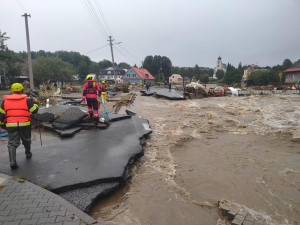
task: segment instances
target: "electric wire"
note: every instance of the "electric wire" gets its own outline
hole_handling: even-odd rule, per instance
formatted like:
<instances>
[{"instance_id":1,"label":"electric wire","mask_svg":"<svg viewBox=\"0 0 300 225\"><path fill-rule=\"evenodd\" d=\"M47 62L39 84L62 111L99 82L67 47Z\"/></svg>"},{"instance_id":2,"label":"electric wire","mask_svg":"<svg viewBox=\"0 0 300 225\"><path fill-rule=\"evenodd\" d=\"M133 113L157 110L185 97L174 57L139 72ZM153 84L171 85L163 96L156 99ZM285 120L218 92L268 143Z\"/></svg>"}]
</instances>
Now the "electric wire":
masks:
<instances>
[{"instance_id":1,"label":"electric wire","mask_svg":"<svg viewBox=\"0 0 300 225\"><path fill-rule=\"evenodd\" d=\"M25 13L27 11L20 1L21 0L16 0L19 5L22 9L22 11L23 9Z\"/></svg>"},{"instance_id":2,"label":"electric wire","mask_svg":"<svg viewBox=\"0 0 300 225\"><path fill-rule=\"evenodd\" d=\"M134 58L140 61L142 61L142 60L134 55L128 51L122 46L121 45L117 47L121 47L119 48L125 52L125 53Z\"/></svg>"},{"instance_id":3,"label":"electric wire","mask_svg":"<svg viewBox=\"0 0 300 225\"><path fill-rule=\"evenodd\" d=\"M102 31L99 27L96 21L95 22L93 15L92 17L92 13L91 15L89 11L89 6L87 4L84 0L81 0L81 2L90 18L95 25L101 35L105 42L106 40L106 38L104 36Z\"/></svg>"},{"instance_id":4,"label":"electric wire","mask_svg":"<svg viewBox=\"0 0 300 225\"><path fill-rule=\"evenodd\" d=\"M97 6L99 13L100 11L100 16L102 17L104 24L105 25L107 29L109 34L112 36L112 33L105 18L103 11L101 10L100 3L99 4L98 0L93 0L96 2L96 6Z\"/></svg>"},{"instance_id":5,"label":"electric wire","mask_svg":"<svg viewBox=\"0 0 300 225\"><path fill-rule=\"evenodd\" d=\"M84 53L84 54L88 54L94 52L103 48L109 45L110 44L105 44L107 45L104 45L94 50Z\"/></svg>"},{"instance_id":6,"label":"electric wire","mask_svg":"<svg viewBox=\"0 0 300 225\"><path fill-rule=\"evenodd\" d=\"M94 17L96 20L101 29L107 37L108 36L109 36L103 26L101 21L98 16L95 10L93 5L90 0L85 0L88 4L90 8L90 10L94 16Z\"/></svg>"},{"instance_id":7,"label":"electric wire","mask_svg":"<svg viewBox=\"0 0 300 225\"><path fill-rule=\"evenodd\" d=\"M105 32L101 29L101 25L100 27L99 24L93 13L90 8L88 3L84 0L81 0L81 2L90 18L94 23L95 25L102 37L105 42L107 41L106 38L107 34L106 36L106 32Z\"/></svg>"},{"instance_id":8,"label":"electric wire","mask_svg":"<svg viewBox=\"0 0 300 225\"><path fill-rule=\"evenodd\" d=\"M136 64L136 62L132 60L128 57L128 54L127 56L121 51L122 50L118 48L119 46L118 47L114 45L113 44L114 49L118 51L122 56L124 56L125 59L128 60L134 64Z\"/></svg>"}]
</instances>

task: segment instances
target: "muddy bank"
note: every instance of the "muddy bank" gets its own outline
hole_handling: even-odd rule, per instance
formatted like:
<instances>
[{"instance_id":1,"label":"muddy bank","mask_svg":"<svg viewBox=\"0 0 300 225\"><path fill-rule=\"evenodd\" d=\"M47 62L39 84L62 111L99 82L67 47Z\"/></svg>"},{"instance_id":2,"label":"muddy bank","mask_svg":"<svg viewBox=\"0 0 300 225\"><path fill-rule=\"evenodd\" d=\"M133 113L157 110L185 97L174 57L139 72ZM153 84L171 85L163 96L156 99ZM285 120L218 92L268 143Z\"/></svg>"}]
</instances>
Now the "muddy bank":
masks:
<instances>
[{"instance_id":1,"label":"muddy bank","mask_svg":"<svg viewBox=\"0 0 300 225\"><path fill-rule=\"evenodd\" d=\"M133 176L129 183L117 198L107 199L104 205L96 205L90 214L96 219L100 216L109 224L222 224L216 206L218 201L225 199L235 203L249 213L254 215L257 223L264 224L296 224L300 219L300 197L299 192L300 174L300 146L299 139L300 97L295 95L274 95L270 96L228 97L191 100L175 102L167 100L138 96L133 106L128 109L136 112L149 120L153 132L145 147L145 155L133 169Z\"/></svg>"}]
</instances>

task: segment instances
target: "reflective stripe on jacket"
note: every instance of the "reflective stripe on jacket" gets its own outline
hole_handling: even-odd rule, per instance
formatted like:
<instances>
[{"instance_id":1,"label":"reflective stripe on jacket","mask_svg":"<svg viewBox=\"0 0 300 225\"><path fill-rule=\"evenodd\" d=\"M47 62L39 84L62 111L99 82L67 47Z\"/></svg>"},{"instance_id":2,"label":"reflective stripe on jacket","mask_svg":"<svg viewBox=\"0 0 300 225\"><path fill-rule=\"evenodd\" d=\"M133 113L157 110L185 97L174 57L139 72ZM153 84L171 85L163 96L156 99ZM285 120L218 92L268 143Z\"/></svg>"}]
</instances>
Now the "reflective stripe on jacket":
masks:
<instances>
[{"instance_id":1,"label":"reflective stripe on jacket","mask_svg":"<svg viewBox=\"0 0 300 225\"><path fill-rule=\"evenodd\" d=\"M30 110L31 112L35 110L37 106L35 105L29 109L28 108L27 101L27 97L26 95L18 94L13 94L11 95L7 95L3 96L5 100L4 104L6 127L14 127L29 126L30 124Z\"/></svg>"}]
</instances>

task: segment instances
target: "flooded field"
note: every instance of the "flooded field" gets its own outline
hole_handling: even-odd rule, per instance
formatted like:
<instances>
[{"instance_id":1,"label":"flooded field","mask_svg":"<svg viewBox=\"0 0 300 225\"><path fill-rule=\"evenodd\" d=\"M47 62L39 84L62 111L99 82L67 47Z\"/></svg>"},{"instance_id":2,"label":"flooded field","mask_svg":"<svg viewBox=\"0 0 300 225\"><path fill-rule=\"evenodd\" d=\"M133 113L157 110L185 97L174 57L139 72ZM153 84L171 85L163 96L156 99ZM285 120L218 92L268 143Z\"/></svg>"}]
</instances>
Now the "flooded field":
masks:
<instances>
[{"instance_id":1,"label":"flooded field","mask_svg":"<svg viewBox=\"0 0 300 225\"><path fill-rule=\"evenodd\" d=\"M128 109L148 119L153 130L145 146L145 154L132 169L132 178L121 190L96 204L90 213L95 219L103 219L106 224L141 224L145 225L184 224L226 224L220 217L217 207L218 201L226 199L253 216L256 224L299 224L300 214L300 97L296 95L271 95L267 96L231 97L211 98L182 101L172 101L151 97L137 96L134 104Z\"/></svg>"}]
</instances>

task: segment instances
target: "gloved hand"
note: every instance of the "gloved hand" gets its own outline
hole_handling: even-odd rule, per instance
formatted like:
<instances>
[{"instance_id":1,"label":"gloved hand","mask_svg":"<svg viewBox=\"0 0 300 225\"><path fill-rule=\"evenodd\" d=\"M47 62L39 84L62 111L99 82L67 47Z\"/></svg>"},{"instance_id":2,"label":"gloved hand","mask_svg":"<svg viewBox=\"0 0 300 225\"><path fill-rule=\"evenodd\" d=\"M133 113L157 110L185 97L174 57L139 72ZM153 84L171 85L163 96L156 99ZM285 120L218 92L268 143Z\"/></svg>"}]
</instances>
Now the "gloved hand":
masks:
<instances>
[{"instance_id":1,"label":"gloved hand","mask_svg":"<svg viewBox=\"0 0 300 225\"><path fill-rule=\"evenodd\" d=\"M85 98L80 99L82 100L82 104L85 104Z\"/></svg>"}]
</instances>

